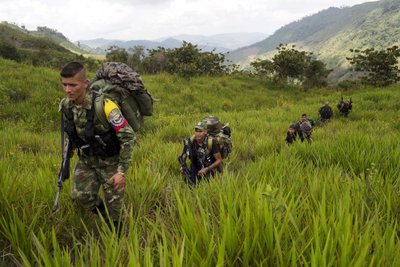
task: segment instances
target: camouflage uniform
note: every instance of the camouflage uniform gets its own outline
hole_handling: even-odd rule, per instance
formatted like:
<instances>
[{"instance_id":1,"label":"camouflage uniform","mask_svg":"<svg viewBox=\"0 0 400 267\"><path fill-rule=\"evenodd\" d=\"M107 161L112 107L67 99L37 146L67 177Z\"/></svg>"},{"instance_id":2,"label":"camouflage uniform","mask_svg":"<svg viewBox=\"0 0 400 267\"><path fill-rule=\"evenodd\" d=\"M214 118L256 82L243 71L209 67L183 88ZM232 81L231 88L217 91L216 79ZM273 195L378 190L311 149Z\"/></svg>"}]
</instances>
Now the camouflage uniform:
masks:
<instances>
[{"instance_id":1,"label":"camouflage uniform","mask_svg":"<svg viewBox=\"0 0 400 267\"><path fill-rule=\"evenodd\" d=\"M331 119L333 115L333 111L331 107L327 104L326 104L320 108L318 112L319 112L320 118L321 123L323 123Z\"/></svg>"},{"instance_id":2,"label":"camouflage uniform","mask_svg":"<svg viewBox=\"0 0 400 267\"><path fill-rule=\"evenodd\" d=\"M300 131L299 133L301 141L303 142L306 139L310 144L312 141L311 136L312 132L312 128L313 128L309 120L307 120L305 121L299 122L300 126Z\"/></svg>"},{"instance_id":3,"label":"camouflage uniform","mask_svg":"<svg viewBox=\"0 0 400 267\"><path fill-rule=\"evenodd\" d=\"M107 157L101 157L97 155L88 155L83 152L82 148L77 147L79 158L75 166L74 171L72 185L72 197L80 202L85 209L94 211L100 200L98 193L100 186L103 186L105 204L108 210L109 216L114 221L118 221L123 203L124 188L115 189L113 180L111 179L113 175L119 172L125 173L128 169L131 161L133 146L134 148L135 135L133 130L128 123L117 129L115 132L120 145L120 149L119 154ZM87 122L87 112L92 109L92 97L90 91L86 93L85 99L83 104L79 106L70 101L66 98L61 101L60 108L64 111L68 109L72 109L73 119L78 137L85 141L85 129ZM104 133L108 130L98 119L95 114L93 121L94 128L96 133ZM116 110L112 115L124 119L120 110ZM65 112L64 113L64 121L66 121Z\"/></svg>"},{"instance_id":4,"label":"camouflage uniform","mask_svg":"<svg viewBox=\"0 0 400 267\"><path fill-rule=\"evenodd\" d=\"M211 149L209 151L208 144L208 139L209 137L205 137L205 138L200 146L195 139L190 145L190 152L191 150L190 158L191 162L190 169L190 177L188 183L193 185L197 183L203 179L208 179L216 174L216 172L221 172L222 169L221 166L213 170L208 170L204 177L197 174L202 168L207 167L214 163L216 160L214 156L215 154L220 153L220 147L218 141L212 137Z\"/></svg>"}]
</instances>

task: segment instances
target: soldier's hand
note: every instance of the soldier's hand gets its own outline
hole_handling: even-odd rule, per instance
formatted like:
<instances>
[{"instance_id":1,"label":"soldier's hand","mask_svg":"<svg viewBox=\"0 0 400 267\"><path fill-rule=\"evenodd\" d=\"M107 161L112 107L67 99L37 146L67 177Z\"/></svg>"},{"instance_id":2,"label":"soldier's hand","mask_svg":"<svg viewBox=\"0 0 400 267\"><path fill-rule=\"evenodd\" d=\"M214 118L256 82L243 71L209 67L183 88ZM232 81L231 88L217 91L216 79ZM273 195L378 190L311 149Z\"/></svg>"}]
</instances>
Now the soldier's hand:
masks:
<instances>
[{"instance_id":1,"label":"soldier's hand","mask_svg":"<svg viewBox=\"0 0 400 267\"><path fill-rule=\"evenodd\" d=\"M123 173L117 172L118 173L114 174L112 178L114 182L114 189L118 189L126 187L125 186L125 175Z\"/></svg>"},{"instance_id":2,"label":"soldier's hand","mask_svg":"<svg viewBox=\"0 0 400 267\"><path fill-rule=\"evenodd\" d=\"M180 167L180 171L179 169L181 175L183 175L184 174L183 169L184 168Z\"/></svg>"},{"instance_id":3,"label":"soldier's hand","mask_svg":"<svg viewBox=\"0 0 400 267\"><path fill-rule=\"evenodd\" d=\"M204 167L206 168L202 168L198 173L198 175L203 176L207 173L208 169L208 167Z\"/></svg>"}]
</instances>

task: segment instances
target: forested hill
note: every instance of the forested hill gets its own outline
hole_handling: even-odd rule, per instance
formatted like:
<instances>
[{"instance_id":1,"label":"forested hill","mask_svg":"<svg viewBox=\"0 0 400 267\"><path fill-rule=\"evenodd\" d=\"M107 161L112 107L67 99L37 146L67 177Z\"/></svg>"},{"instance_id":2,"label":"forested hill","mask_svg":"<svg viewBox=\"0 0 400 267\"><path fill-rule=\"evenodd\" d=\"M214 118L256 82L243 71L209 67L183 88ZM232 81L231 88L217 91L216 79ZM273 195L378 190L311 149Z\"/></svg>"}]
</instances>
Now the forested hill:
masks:
<instances>
[{"instance_id":1,"label":"forested hill","mask_svg":"<svg viewBox=\"0 0 400 267\"><path fill-rule=\"evenodd\" d=\"M31 64L35 66L41 66L54 67L58 68L62 66L67 62L74 60L89 61L94 61L81 56L85 52L68 45L69 41L60 33L45 27L39 27L37 31L30 31L8 23L0 23L0 56L5 58L14 60L18 62L22 62Z\"/></svg>"},{"instance_id":2,"label":"forested hill","mask_svg":"<svg viewBox=\"0 0 400 267\"><path fill-rule=\"evenodd\" d=\"M56 30L44 26L42 27L37 27L37 31L30 31L30 33L36 36L43 37L51 40L56 43L73 52L81 54L86 54L89 52L76 45L61 33Z\"/></svg>"},{"instance_id":3,"label":"forested hill","mask_svg":"<svg viewBox=\"0 0 400 267\"><path fill-rule=\"evenodd\" d=\"M287 43L296 44L298 48L312 52L327 63L329 67L339 67L345 65L345 57L349 55L349 49L354 48L363 49L371 47L380 48L385 48L399 43L400 35L400 1L396 0L383 0L381 1L364 3L350 7L338 8L332 7L315 14L289 24L281 28L265 40L232 52L227 57L234 62L248 62L254 56L261 56L274 50L281 43Z\"/></svg>"}]
</instances>

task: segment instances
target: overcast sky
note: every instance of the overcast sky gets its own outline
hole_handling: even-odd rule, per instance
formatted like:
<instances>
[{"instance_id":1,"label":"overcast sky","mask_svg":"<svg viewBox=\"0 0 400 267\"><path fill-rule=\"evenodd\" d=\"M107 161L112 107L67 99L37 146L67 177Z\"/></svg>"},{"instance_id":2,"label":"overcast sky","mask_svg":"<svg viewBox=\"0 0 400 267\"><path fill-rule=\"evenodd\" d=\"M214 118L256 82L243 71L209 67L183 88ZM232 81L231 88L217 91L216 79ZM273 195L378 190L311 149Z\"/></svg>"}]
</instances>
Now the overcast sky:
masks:
<instances>
[{"instance_id":1,"label":"overcast sky","mask_svg":"<svg viewBox=\"0 0 400 267\"><path fill-rule=\"evenodd\" d=\"M259 32L271 34L284 25L332 6L339 7L351 6L373 0L0 0L0 21L14 22L19 26L23 25L30 30L34 30L38 26L46 26L57 30L73 41L98 38L129 40L140 39L151 39L182 34L191 34L208 35L237 32Z\"/></svg>"}]
</instances>

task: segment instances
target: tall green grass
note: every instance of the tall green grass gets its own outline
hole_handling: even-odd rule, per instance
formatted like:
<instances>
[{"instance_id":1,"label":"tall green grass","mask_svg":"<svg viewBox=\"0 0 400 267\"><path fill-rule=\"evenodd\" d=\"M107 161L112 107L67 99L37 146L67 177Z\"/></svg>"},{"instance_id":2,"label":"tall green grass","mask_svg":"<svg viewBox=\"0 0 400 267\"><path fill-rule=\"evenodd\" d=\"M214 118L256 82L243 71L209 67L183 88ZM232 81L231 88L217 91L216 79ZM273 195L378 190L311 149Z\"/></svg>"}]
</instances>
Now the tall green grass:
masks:
<instances>
[{"instance_id":1,"label":"tall green grass","mask_svg":"<svg viewBox=\"0 0 400 267\"><path fill-rule=\"evenodd\" d=\"M398 144L400 91L398 86L382 89L364 88L347 91L332 89L303 90L295 88L276 88L263 79L244 77L197 78L188 80L168 75L145 76L144 80L151 93L160 100L155 105L156 115L146 119L145 127L138 133L138 142L134 150L132 164L128 174L123 235L118 239L114 229L110 230L103 219L82 211L70 198L70 180L66 181L61 196L59 210L53 215L51 211L57 188L57 176L61 158L58 125L58 100L63 96L56 72L44 69L35 69L0 59L1 120L0 127L0 265L33 266L321 266L400 266L399 231L399 176L400 148ZM207 115L216 115L232 126L234 150L226 162L224 173L192 189L185 185L179 173L177 158L181 152L183 137L192 135L193 125ZM333 105L343 96L354 100L354 109L347 119L337 115L326 125L314 128L312 145L298 142L288 148L283 144L287 127L298 120L303 112L317 119L317 110L326 99ZM27 82L21 83L7 77L19 77Z\"/></svg>"}]
</instances>

